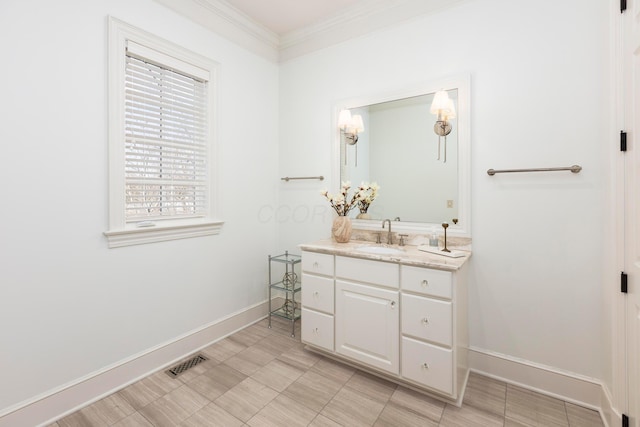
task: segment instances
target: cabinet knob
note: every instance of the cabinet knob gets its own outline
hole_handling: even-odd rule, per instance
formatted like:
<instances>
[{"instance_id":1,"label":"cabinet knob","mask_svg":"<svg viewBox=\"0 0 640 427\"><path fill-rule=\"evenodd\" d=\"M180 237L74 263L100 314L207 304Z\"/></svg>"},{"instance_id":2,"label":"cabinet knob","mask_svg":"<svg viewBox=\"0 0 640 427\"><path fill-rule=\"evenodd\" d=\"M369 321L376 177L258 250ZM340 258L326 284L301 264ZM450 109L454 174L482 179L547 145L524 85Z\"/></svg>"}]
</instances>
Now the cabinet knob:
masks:
<instances>
[{"instance_id":1,"label":"cabinet knob","mask_svg":"<svg viewBox=\"0 0 640 427\"><path fill-rule=\"evenodd\" d=\"M314 262L313 266L314 268L318 268L319 266L318 262Z\"/></svg>"},{"instance_id":2,"label":"cabinet knob","mask_svg":"<svg viewBox=\"0 0 640 427\"><path fill-rule=\"evenodd\" d=\"M319 293L320 292L317 291L313 292L313 296L316 297L320 296L319 295Z\"/></svg>"},{"instance_id":3,"label":"cabinet knob","mask_svg":"<svg viewBox=\"0 0 640 427\"><path fill-rule=\"evenodd\" d=\"M391 301L391 302L390 304L392 309L394 309L396 305L396 302L395 301Z\"/></svg>"},{"instance_id":4,"label":"cabinet knob","mask_svg":"<svg viewBox=\"0 0 640 427\"><path fill-rule=\"evenodd\" d=\"M422 283L422 287L427 287L428 285L428 280L424 279L423 281L422 279L421 285Z\"/></svg>"},{"instance_id":5,"label":"cabinet knob","mask_svg":"<svg viewBox=\"0 0 640 427\"><path fill-rule=\"evenodd\" d=\"M319 333L319 329L318 328L314 328L313 331L314 334L318 334Z\"/></svg>"},{"instance_id":6,"label":"cabinet knob","mask_svg":"<svg viewBox=\"0 0 640 427\"><path fill-rule=\"evenodd\" d=\"M429 323L429 319L426 317L421 320L421 321L424 326L427 326Z\"/></svg>"},{"instance_id":7,"label":"cabinet knob","mask_svg":"<svg viewBox=\"0 0 640 427\"><path fill-rule=\"evenodd\" d=\"M422 364L422 368L425 369L429 369L429 367L428 362L427 364L426 362Z\"/></svg>"}]
</instances>

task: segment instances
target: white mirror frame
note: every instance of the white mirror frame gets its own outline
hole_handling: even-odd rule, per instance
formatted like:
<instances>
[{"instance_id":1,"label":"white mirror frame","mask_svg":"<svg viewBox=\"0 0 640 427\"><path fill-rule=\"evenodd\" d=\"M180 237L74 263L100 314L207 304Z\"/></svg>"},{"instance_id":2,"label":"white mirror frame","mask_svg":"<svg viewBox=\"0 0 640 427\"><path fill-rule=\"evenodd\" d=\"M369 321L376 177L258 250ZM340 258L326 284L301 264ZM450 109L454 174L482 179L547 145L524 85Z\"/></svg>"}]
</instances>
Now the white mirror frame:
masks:
<instances>
[{"instance_id":1,"label":"white mirror frame","mask_svg":"<svg viewBox=\"0 0 640 427\"><path fill-rule=\"evenodd\" d=\"M442 89L449 90L458 88L458 115L456 121L458 136L458 224L450 223L446 233L454 236L471 237L471 218L470 209L471 199L470 162L470 75L459 75L427 82L416 86L387 93L346 99L337 102L332 106L333 146L332 182L339 187L341 183L340 176L341 135L337 124L340 111L370 105L432 93ZM434 226L438 228L438 233L442 229L441 224L421 222L409 222L399 221L393 223L393 230L400 233L415 234L427 234ZM378 230L380 226L380 221L352 219L354 229ZM430 118L435 122L435 116ZM385 183L378 183L383 187Z\"/></svg>"}]
</instances>

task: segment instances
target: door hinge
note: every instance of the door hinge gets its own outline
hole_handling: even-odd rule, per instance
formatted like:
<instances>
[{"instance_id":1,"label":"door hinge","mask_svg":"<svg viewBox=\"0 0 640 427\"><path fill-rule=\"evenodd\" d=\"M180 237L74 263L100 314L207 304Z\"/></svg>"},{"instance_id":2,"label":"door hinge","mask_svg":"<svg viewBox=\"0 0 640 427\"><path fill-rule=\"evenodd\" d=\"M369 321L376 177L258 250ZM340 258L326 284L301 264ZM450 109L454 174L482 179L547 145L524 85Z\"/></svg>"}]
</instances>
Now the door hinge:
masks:
<instances>
[{"instance_id":1,"label":"door hinge","mask_svg":"<svg viewBox=\"0 0 640 427\"><path fill-rule=\"evenodd\" d=\"M627 133L624 131L620 131L620 151L625 152L627 151Z\"/></svg>"},{"instance_id":2,"label":"door hinge","mask_svg":"<svg viewBox=\"0 0 640 427\"><path fill-rule=\"evenodd\" d=\"M622 427L629 427L629 417L627 415L623 414L622 415Z\"/></svg>"},{"instance_id":3,"label":"door hinge","mask_svg":"<svg viewBox=\"0 0 640 427\"><path fill-rule=\"evenodd\" d=\"M628 293L628 276L625 272L621 272L621 292L624 293Z\"/></svg>"},{"instance_id":4,"label":"door hinge","mask_svg":"<svg viewBox=\"0 0 640 427\"><path fill-rule=\"evenodd\" d=\"M627 0L620 0L620 10L622 14L627 8Z\"/></svg>"}]
</instances>

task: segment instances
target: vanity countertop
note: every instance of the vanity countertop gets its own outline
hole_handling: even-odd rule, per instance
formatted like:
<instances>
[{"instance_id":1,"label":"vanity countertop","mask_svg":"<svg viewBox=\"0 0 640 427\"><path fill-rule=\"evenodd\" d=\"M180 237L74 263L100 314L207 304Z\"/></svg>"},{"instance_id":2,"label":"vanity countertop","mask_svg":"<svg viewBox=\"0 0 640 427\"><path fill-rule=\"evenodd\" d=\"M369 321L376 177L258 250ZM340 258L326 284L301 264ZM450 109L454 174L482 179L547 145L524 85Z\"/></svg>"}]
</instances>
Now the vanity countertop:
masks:
<instances>
[{"instance_id":1,"label":"vanity countertop","mask_svg":"<svg viewBox=\"0 0 640 427\"><path fill-rule=\"evenodd\" d=\"M471 256L471 252L465 251L466 255L462 257L453 258L421 251L415 245L407 245L400 247L396 245L384 245L380 244L376 245L366 241L351 241L347 243L338 243L331 239L324 239L317 241L298 245L301 250L354 257L366 259L398 263L402 265L407 265L453 271L460 269ZM392 255L384 254L377 254L360 252L356 249L363 246L388 246L402 250L405 253Z\"/></svg>"}]
</instances>

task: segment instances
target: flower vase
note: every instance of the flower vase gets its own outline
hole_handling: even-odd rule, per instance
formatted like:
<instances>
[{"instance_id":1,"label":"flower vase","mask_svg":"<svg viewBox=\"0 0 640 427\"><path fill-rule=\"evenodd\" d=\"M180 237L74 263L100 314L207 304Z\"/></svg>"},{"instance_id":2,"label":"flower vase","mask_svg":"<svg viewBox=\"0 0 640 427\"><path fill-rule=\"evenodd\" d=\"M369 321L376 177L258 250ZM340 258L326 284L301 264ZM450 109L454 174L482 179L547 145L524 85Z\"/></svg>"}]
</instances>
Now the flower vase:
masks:
<instances>
[{"instance_id":1,"label":"flower vase","mask_svg":"<svg viewBox=\"0 0 640 427\"><path fill-rule=\"evenodd\" d=\"M356 217L356 219L371 219L371 215L366 212L360 212Z\"/></svg>"},{"instance_id":2,"label":"flower vase","mask_svg":"<svg viewBox=\"0 0 640 427\"><path fill-rule=\"evenodd\" d=\"M335 241L339 243L345 243L349 242L352 233L352 229L351 218L347 216L337 216L334 220L332 226L332 235Z\"/></svg>"}]
</instances>

